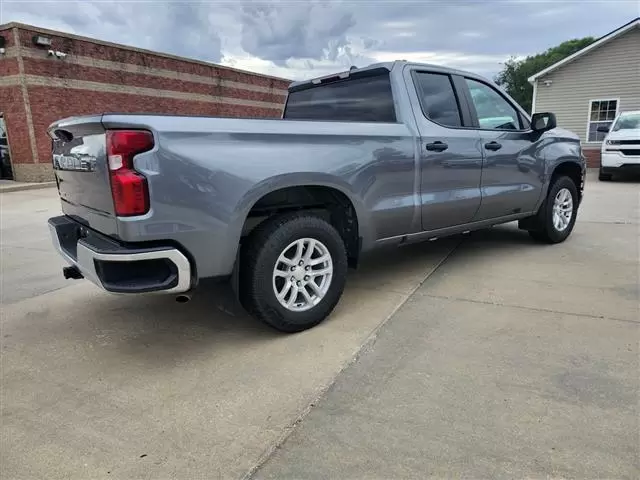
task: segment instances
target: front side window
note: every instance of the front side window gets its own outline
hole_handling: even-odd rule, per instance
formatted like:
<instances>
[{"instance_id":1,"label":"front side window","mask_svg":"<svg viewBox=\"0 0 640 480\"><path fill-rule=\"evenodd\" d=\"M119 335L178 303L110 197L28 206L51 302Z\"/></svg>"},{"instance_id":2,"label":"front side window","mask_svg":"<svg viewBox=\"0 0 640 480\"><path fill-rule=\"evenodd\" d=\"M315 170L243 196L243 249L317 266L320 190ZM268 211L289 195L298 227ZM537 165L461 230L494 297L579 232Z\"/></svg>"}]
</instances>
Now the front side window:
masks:
<instances>
[{"instance_id":1,"label":"front side window","mask_svg":"<svg viewBox=\"0 0 640 480\"><path fill-rule=\"evenodd\" d=\"M501 95L496 90L485 84L469 78L465 78L477 115L480 128L485 129L514 130L519 130L519 115L515 108Z\"/></svg>"},{"instance_id":2,"label":"front side window","mask_svg":"<svg viewBox=\"0 0 640 480\"><path fill-rule=\"evenodd\" d=\"M444 126L459 127L462 125L460 112L458 104L449 75L423 72L415 72L415 79L417 90L424 115L431 120Z\"/></svg>"},{"instance_id":3,"label":"front side window","mask_svg":"<svg viewBox=\"0 0 640 480\"><path fill-rule=\"evenodd\" d=\"M380 75L348 79L320 85L289 93L283 118L291 120L323 120L349 122L396 122L396 117L392 92L390 83L389 72Z\"/></svg>"},{"instance_id":4,"label":"front side window","mask_svg":"<svg viewBox=\"0 0 640 480\"><path fill-rule=\"evenodd\" d=\"M587 142L599 142L603 141L606 135L606 132L598 132L598 127L611 127L612 123L616 116L618 107L618 100L590 100Z\"/></svg>"},{"instance_id":5,"label":"front side window","mask_svg":"<svg viewBox=\"0 0 640 480\"><path fill-rule=\"evenodd\" d=\"M611 130L613 131L626 130L633 130L637 129L640 130L640 112L621 113Z\"/></svg>"}]
</instances>

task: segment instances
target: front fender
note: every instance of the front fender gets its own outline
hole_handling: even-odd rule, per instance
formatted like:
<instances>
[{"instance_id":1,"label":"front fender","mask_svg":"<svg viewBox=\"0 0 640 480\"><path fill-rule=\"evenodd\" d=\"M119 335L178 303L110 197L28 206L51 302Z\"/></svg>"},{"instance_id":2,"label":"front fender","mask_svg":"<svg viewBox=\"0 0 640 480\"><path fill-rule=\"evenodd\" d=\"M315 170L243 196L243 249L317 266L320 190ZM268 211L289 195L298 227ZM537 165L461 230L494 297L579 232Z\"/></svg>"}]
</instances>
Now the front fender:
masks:
<instances>
[{"instance_id":1,"label":"front fender","mask_svg":"<svg viewBox=\"0 0 640 480\"><path fill-rule=\"evenodd\" d=\"M573 164L579 167L584 177L586 165L581 149L580 143L577 139L558 136L546 139L543 152L545 163L543 188L541 194L537 207L538 209L545 200L554 173L559 166L565 164Z\"/></svg>"}]
</instances>

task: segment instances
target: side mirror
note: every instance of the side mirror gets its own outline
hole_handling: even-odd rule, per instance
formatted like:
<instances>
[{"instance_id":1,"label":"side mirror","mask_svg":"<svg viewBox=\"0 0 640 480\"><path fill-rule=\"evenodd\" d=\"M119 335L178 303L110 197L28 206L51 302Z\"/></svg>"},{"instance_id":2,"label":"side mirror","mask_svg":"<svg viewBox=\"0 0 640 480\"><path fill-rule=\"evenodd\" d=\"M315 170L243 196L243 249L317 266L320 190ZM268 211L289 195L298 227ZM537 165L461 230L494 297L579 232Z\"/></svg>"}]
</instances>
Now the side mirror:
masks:
<instances>
[{"instance_id":1,"label":"side mirror","mask_svg":"<svg viewBox=\"0 0 640 480\"><path fill-rule=\"evenodd\" d=\"M601 133L607 133L610 131L610 127L605 125L599 125L596 130Z\"/></svg>"},{"instance_id":2,"label":"side mirror","mask_svg":"<svg viewBox=\"0 0 640 480\"><path fill-rule=\"evenodd\" d=\"M542 132L550 130L557 127L557 123L556 118L554 113L546 112L544 113L536 113L532 115L531 122L531 129L537 132Z\"/></svg>"}]
</instances>

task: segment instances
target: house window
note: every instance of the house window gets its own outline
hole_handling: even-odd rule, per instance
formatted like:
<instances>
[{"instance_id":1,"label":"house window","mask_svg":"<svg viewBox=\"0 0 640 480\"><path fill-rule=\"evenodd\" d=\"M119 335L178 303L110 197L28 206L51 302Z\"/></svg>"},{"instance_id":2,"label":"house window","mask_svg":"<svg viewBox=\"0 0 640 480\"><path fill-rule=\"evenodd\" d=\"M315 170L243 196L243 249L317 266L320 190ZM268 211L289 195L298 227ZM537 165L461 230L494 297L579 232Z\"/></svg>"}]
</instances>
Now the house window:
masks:
<instances>
[{"instance_id":1,"label":"house window","mask_svg":"<svg viewBox=\"0 0 640 480\"><path fill-rule=\"evenodd\" d=\"M587 142L600 142L604 140L606 133L597 131L598 127L603 126L610 127L617 114L618 106L618 99L609 99L605 100L590 100L589 116L587 134Z\"/></svg>"}]
</instances>

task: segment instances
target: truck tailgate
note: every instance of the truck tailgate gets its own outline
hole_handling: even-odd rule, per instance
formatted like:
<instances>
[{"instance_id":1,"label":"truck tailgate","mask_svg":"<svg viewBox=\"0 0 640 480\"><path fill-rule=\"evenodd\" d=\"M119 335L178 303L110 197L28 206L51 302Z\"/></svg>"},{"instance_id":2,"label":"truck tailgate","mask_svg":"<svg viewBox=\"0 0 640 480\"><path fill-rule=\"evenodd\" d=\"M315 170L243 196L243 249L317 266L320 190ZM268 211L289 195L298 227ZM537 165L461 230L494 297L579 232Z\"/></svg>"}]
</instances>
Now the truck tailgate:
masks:
<instances>
[{"instance_id":1,"label":"truck tailgate","mask_svg":"<svg viewBox=\"0 0 640 480\"><path fill-rule=\"evenodd\" d=\"M58 121L49 127L49 133L52 138L53 166L59 193L62 203L63 212L77 221L108 235L117 236L117 220L115 214L106 155L106 134L101 121L101 116L90 116Z\"/></svg>"}]
</instances>

